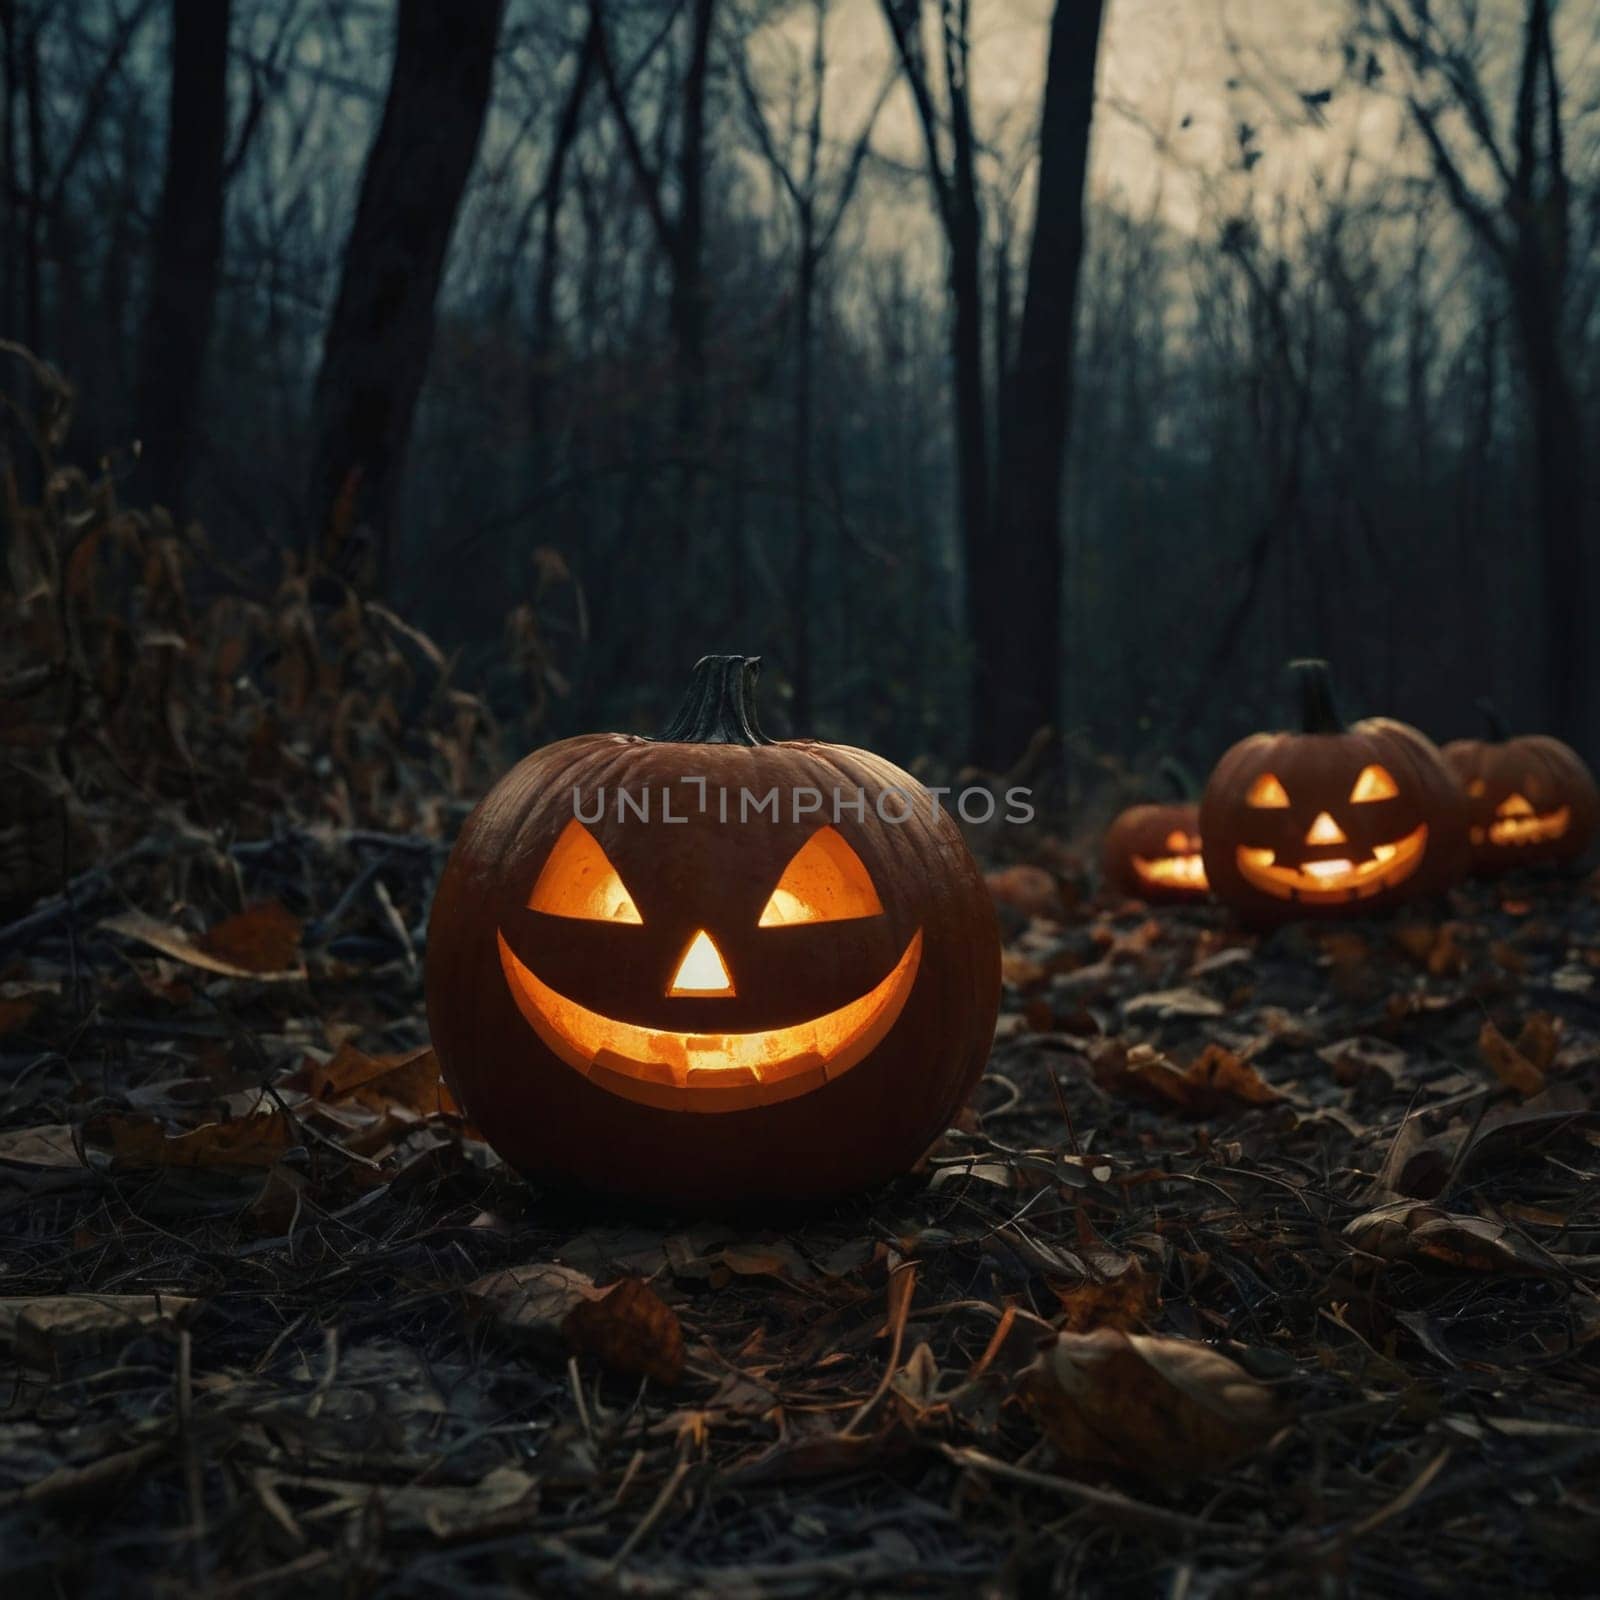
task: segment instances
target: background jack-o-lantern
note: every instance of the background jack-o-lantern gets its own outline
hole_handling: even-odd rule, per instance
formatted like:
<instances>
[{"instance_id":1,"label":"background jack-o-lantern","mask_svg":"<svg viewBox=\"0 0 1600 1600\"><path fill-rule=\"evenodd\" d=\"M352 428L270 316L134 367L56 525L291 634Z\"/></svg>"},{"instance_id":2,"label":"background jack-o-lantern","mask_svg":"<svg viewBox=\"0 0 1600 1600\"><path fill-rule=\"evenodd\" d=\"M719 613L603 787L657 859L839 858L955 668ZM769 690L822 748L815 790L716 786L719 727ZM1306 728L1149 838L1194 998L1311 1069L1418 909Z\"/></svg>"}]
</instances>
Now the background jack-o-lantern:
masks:
<instances>
[{"instance_id":1,"label":"background jack-o-lantern","mask_svg":"<svg viewBox=\"0 0 1600 1600\"><path fill-rule=\"evenodd\" d=\"M1490 729L1487 740L1452 740L1441 752L1460 784L1466 800L1474 871L1491 874L1517 867L1571 862L1584 855L1600 822L1600 792L1587 766L1575 750L1553 737L1538 735L1510 737L1491 705L1479 702Z\"/></svg>"},{"instance_id":2,"label":"background jack-o-lantern","mask_svg":"<svg viewBox=\"0 0 1600 1600\"><path fill-rule=\"evenodd\" d=\"M1162 762L1160 769L1176 792L1172 801L1140 804L1124 809L1109 826L1103 842L1102 861L1106 881L1123 894L1152 903L1180 903L1200 901L1210 898L1203 862L1198 808L1192 780L1177 761L1169 757Z\"/></svg>"},{"instance_id":3,"label":"background jack-o-lantern","mask_svg":"<svg viewBox=\"0 0 1600 1600\"><path fill-rule=\"evenodd\" d=\"M981 876L954 822L909 775L871 753L812 741L769 742L753 720L754 659L709 656L699 663L686 701L662 739L603 734L569 739L528 756L487 795L465 825L442 878L427 936L427 1002L433 1040L450 1087L501 1155L529 1175L655 1199L724 1207L752 1200L798 1201L864 1188L909 1168L964 1102L987 1060L999 998L1000 956L996 918Z\"/></svg>"},{"instance_id":4,"label":"background jack-o-lantern","mask_svg":"<svg viewBox=\"0 0 1600 1600\"><path fill-rule=\"evenodd\" d=\"M1289 664L1300 693L1301 730L1251 735L1223 754L1207 784L1199 812L1205 864L1212 891L1249 921L1261 923L1370 914L1440 890L1457 880L1466 866L1466 819L1459 788L1436 748L1416 729L1391 719L1371 718L1347 727L1337 712L1326 662L1299 661Z\"/></svg>"}]
</instances>

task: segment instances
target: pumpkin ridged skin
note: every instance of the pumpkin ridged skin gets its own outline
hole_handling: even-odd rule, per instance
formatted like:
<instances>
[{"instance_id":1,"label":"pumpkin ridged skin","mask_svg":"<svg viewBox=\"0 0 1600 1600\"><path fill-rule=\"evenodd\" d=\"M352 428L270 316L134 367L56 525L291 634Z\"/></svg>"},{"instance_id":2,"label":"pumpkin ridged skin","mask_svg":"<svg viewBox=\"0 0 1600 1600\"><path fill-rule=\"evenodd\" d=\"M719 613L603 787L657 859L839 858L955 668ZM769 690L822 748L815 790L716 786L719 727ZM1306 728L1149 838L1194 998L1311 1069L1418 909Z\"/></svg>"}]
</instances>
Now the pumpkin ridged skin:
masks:
<instances>
[{"instance_id":1,"label":"pumpkin ridged skin","mask_svg":"<svg viewBox=\"0 0 1600 1600\"><path fill-rule=\"evenodd\" d=\"M1167 838L1176 831L1191 839L1200 836L1199 805L1193 801L1138 804L1122 811L1107 830L1102 846L1102 863L1105 880L1124 895L1153 904L1201 903L1210 897L1205 887L1147 881L1138 873L1133 857L1138 856L1147 860L1172 854Z\"/></svg>"},{"instance_id":2,"label":"pumpkin ridged skin","mask_svg":"<svg viewBox=\"0 0 1600 1600\"><path fill-rule=\"evenodd\" d=\"M1458 786L1436 747L1418 729L1388 718L1370 718L1347 727L1338 716L1325 662L1291 663L1301 691L1303 730L1250 735L1224 754L1207 783L1199 810L1204 859L1211 891L1252 925L1268 926L1295 920L1330 920L1371 915L1442 891L1459 880L1468 863L1466 814ZM1237 858L1240 848L1273 850L1276 863L1296 869L1316 860L1370 861L1376 846L1394 845L1422 825L1427 824L1426 844L1411 873L1363 895L1324 900L1281 897L1248 880ZM1394 782L1394 795L1354 803L1353 785L1366 766L1381 767ZM1254 784L1268 774L1276 778L1289 804L1277 807L1253 807L1246 800ZM1327 813L1344 837L1337 842L1313 844L1307 836L1321 813Z\"/></svg>"},{"instance_id":3,"label":"pumpkin ridged skin","mask_svg":"<svg viewBox=\"0 0 1600 1600\"><path fill-rule=\"evenodd\" d=\"M488 794L464 826L439 886L429 927L426 984L429 1022L446 1082L503 1158L534 1179L719 1212L761 1203L801 1204L870 1187L910 1168L967 1099L987 1060L999 1001L1000 949L995 915L981 876L948 812L934 820L928 795L908 775L869 752L805 741L775 744L662 742L615 734L567 739L528 756ZM887 975L919 928L923 934L921 965L899 1020L872 1053L835 1080L795 1098L733 1111L664 1110L609 1093L552 1053L532 1030L510 995L497 952L497 930L541 980L583 1005L625 1021L676 1031L757 1031L803 1021L854 1000ZM588 824L639 907L638 927L551 917L527 910L528 895L557 838L573 817L575 786L588 810L601 787L608 797L604 818ZM864 862L883 908L882 916L759 929L756 920L790 858L822 825L834 825ZM664 992L678 955L698 928L709 930L737 987L733 997L668 998ZM783 819L718 822L716 794L726 788L736 817L740 789L760 796L777 787ZM913 820L892 825L873 814L876 795L893 786L916 796ZM616 819L617 787L653 796L650 822ZM831 816L833 788L867 794L866 818ZM789 796L798 787L825 793L824 811L792 821ZM711 814L702 817L687 777L706 779ZM672 791L677 823L659 819L659 794Z\"/></svg>"},{"instance_id":4,"label":"pumpkin ridged skin","mask_svg":"<svg viewBox=\"0 0 1600 1600\"><path fill-rule=\"evenodd\" d=\"M1472 834L1472 868L1478 875L1494 875L1517 867L1568 864L1584 856L1600 823L1600 792L1586 763L1570 746L1550 736L1530 735L1500 739L1451 741L1441 752L1462 788ZM1497 844L1488 837L1499 805L1512 794L1522 794L1540 813L1568 806L1571 815L1565 832L1558 838L1515 844ZM1469 784L1481 783L1481 794L1469 793Z\"/></svg>"}]
</instances>

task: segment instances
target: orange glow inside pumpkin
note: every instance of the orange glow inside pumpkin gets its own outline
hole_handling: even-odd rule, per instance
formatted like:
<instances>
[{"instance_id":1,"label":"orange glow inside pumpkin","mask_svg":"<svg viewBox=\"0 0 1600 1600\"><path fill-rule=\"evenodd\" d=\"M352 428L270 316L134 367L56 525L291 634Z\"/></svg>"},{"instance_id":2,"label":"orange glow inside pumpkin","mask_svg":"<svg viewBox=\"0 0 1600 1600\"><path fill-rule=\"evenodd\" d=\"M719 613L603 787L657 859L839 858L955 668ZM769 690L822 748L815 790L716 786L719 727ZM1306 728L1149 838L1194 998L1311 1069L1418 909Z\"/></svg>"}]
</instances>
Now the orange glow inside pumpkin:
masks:
<instances>
[{"instance_id":1,"label":"orange glow inside pumpkin","mask_svg":"<svg viewBox=\"0 0 1600 1600\"><path fill-rule=\"evenodd\" d=\"M1322 811L1314 820L1305 837L1305 842L1309 845L1333 845L1347 843L1347 837L1329 812Z\"/></svg>"},{"instance_id":2,"label":"orange glow inside pumpkin","mask_svg":"<svg viewBox=\"0 0 1600 1600\"><path fill-rule=\"evenodd\" d=\"M833 1081L869 1055L895 1024L912 990L920 964L923 937L919 929L889 974L869 991L838 1009L790 1026L745 1033L692 1033L659 1029L612 1019L554 991L526 966L497 932L500 959L510 991L526 1021L557 1056L601 1087L631 1099L667 1108L712 1111L741 1109L793 1097Z\"/></svg>"},{"instance_id":3,"label":"orange glow inside pumpkin","mask_svg":"<svg viewBox=\"0 0 1600 1600\"><path fill-rule=\"evenodd\" d=\"M1287 808L1290 803L1288 795L1281 782L1272 773L1263 773L1253 781L1246 795L1246 803L1249 807L1280 809Z\"/></svg>"},{"instance_id":4,"label":"orange glow inside pumpkin","mask_svg":"<svg viewBox=\"0 0 1600 1600\"><path fill-rule=\"evenodd\" d=\"M1351 803L1369 803L1396 797L1399 792L1397 784L1388 770L1378 764L1368 764L1358 774L1349 797ZM1254 780L1246 794L1246 805L1260 809L1283 809L1290 805L1289 796L1281 781L1273 773L1263 773Z\"/></svg>"},{"instance_id":5,"label":"orange glow inside pumpkin","mask_svg":"<svg viewBox=\"0 0 1600 1600\"><path fill-rule=\"evenodd\" d=\"M1416 871L1425 853L1429 829L1421 823L1402 838L1373 845L1365 860L1344 856L1280 864L1276 849L1240 845L1234 854L1238 870L1250 885L1278 898L1325 904L1369 897L1401 883ZM1353 805L1398 798L1400 788L1386 767L1370 763L1359 771L1348 798ZM1290 796L1275 774L1263 773L1252 782L1244 797L1248 807L1282 809L1291 805ZM1306 847L1329 848L1349 843L1347 834L1329 810L1318 811L1303 838Z\"/></svg>"},{"instance_id":6,"label":"orange glow inside pumpkin","mask_svg":"<svg viewBox=\"0 0 1600 1600\"><path fill-rule=\"evenodd\" d=\"M1239 846L1235 854L1239 872L1254 886L1279 898L1300 900L1313 904L1368 897L1403 881L1414 873L1423 856L1428 836L1427 824L1422 824L1399 840L1373 845L1370 858L1359 863L1345 857L1308 861L1296 866L1278 864L1273 849Z\"/></svg>"},{"instance_id":7,"label":"orange glow inside pumpkin","mask_svg":"<svg viewBox=\"0 0 1600 1600\"><path fill-rule=\"evenodd\" d=\"M833 827L826 826L816 831L788 863L757 922L760 927L782 926L808 922L853 919L881 914L882 908L868 872L853 849Z\"/></svg>"},{"instance_id":8,"label":"orange glow inside pumpkin","mask_svg":"<svg viewBox=\"0 0 1600 1600\"><path fill-rule=\"evenodd\" d=\"M1349 796L1351 803L1367 803L1396 797L1399 791L1394 779L1383 766L1374 764L1362 769Z\"/></svg>"},{"instance_id":9,"label":"orange glow inside pumpkin","mask_svg":"<svg viewBox=\"0 0 1600 1600\"><path fill-rule=\"evenodd\" d=\"M725 963L707 931L702 928L693 936L677 967L667 992L669 996L691 995L704 996L731 996L735 994L734 986Z\"/></svg>"},{"instance_id":10,"label":"orange glow inside pumpkin","mask_svg":"<svg viewBox=\"0 0 1600 1600\"><path fill-rule=\"evenodd\" d=\"M1519 793L1513 793L1497 806L1495 816L1488 828L1489 842L1498 846L1519 846L1559 839L1566 833L1570 823L1570 807L1563 806L1552 812L1538 813L1528 799Z\"/></svg>"},{"instance_id":11,"label":"orange glow inside pumpkin","mask_svg":"<svg viewBox=\"0 0 1600 1600\"><path fill-rule=\"evenodd\" d=\"M548 857L528 900L529 909L557 916L641 925L643 919L617 872L597 840L576 817L564 829Z\"/></svg>"},{"instance_id":12,"label":"orange glow inside pumpkin","mask_svg":"<svg viewBox=\"0 0 1600 1600\"><path fill-rule=\"evenodd\" d=\"M898 1019L916 981L922 950L922 932L915 933L889 974L859 998L818 1017L784 1027L741 1033L699 1033L658 1028L611 1018L555 991L526 966L497 929L500 960L509 990L524 1018L553 1053L601 1087L638 1102L666 1108L705 1111L736 1110L794 1097L833 1080L871 1054ZM881 903L865 865L836 828L823 825L789 860L759 917L757 926L769 928L882 915ZM528 909L556 916L641 925L643 918L597 838L576 818L560 834L529 896ZM673 969L665 996L700 999L736 995L735 980L709 929L695 931Z\"/></svg>"},{"instance_id":13,"label":"orange glow inside pumpkin","mask_svg":"<svg viewBox=\"0 0 1600 1600\"><path fill-rule=\"evenodd\" d=\"M1135 873L1143 882L1156 886L1207 891L1208 885L1200 849L1201 839L1173 829L1164 841L1168 855L1147 857L1135 854L1131 858Z\"/></svg>"}]
</instances>

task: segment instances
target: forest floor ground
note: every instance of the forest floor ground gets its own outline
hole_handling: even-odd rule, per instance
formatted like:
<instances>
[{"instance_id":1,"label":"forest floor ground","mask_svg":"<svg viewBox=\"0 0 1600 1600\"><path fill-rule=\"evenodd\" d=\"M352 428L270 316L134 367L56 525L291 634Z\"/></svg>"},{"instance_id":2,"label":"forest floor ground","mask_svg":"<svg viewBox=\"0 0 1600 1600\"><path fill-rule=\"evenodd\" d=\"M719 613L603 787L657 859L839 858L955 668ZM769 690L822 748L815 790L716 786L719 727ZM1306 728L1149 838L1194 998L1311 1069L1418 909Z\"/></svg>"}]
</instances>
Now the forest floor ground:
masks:
<instances>
[{"instance_id":1,"label":"forest floor ground","mask_svg":"<svg viewBox=\"0 0 1600 1600\"><path fill-rule=\"evenodd\" d=\"M440 1102L410 927L444 858L434 838L288 826L227 858L239 911L196 939L151 894L151 856L135 854L0 933L0 1338L10 1376L0 1427L0 1543L15 1594L732 1595L1494 1595L1592 1592L1600 1544L1600 1125L1600 905L1593 882L1510 880L1465 888L1425 916L1248 938L1214 910L1158 911L1059 894L1004 907L1007 986L998 1044L965 1122L890 1189L781 1228L613 1213L521 1182ZM156 840L160 870L211 846L182 831Z\"/></svg>"}]
</instances>

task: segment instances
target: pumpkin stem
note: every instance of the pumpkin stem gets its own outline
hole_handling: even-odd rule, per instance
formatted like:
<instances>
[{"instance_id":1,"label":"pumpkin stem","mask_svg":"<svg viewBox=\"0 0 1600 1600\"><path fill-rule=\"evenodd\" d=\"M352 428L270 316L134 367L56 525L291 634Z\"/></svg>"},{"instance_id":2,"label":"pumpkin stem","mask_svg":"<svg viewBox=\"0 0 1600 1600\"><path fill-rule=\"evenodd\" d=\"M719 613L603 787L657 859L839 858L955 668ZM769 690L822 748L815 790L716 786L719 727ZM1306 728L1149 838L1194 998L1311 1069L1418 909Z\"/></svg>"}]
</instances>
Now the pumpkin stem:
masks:
<instances>
[{"instance_id":1,"label":"pumpkin stem","mask_svg":"<svg viewBox=\"0 0 1600 1600\"><path fill-rule=\"evenodd\" d=\"M1485 720L1490 739L1495 742L1505 742L1509 737L1507 726L1494 703L1485 696L1475 701L1476 707Z\"/></svg>"},{"instance_id":2,"label":"pumpkin stem","mask_svg":"<svg viewBox=\"0 0 1600 1600\"><path fill-rule=\"evenodd\" d=\"M1288 671L1299 687L1302 730L1309 734L1343 733L1346 725L1337 707L1328 661L1319 659L1300 659L1288 663Z\"/></svg>"},{"instance_id":3,"label":"pumpkin stem","mask_svg":"<svg viewBox=\"0 0 1600 1600\"><path fill-rule=\"evenodd\" d=\"M1193 775L1181 761L1169 754L1163 757L1158 764L1157 773L1168 783L1176 800L1187 802L1196 799L1197 787Z\"/></svg>"},{"instance_id":4,"label":"pumpkin stem","mask_svg":"<svg viewBox=\"0 0 1600 1600\"><path fill-rule=\"evenodd\" d=\"M756 720L754 692L761 658L738 655L707 655L696 662L687 691L673 717L659 737L661 742L761 745L773 742L762 733Z\"/></svg>"}]
</instances>

